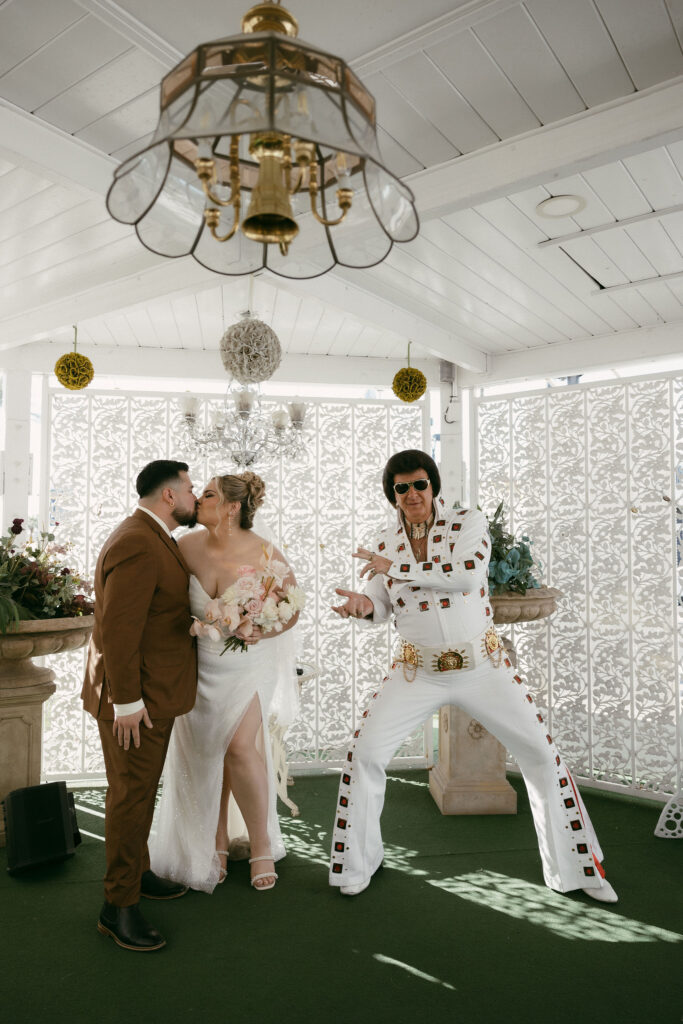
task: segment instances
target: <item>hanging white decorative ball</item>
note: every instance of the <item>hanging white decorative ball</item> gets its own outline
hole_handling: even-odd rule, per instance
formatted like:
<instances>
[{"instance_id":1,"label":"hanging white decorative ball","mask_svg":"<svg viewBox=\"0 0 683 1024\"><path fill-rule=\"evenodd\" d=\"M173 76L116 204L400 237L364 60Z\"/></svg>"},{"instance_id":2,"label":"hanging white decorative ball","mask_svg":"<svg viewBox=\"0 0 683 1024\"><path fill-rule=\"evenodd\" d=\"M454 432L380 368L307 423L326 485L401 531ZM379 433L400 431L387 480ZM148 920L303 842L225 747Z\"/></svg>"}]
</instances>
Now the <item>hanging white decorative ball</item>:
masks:
<instances>
[{"instance_id":1,"label":"hanging white decorative ball","mask_svg":"<svg viewBox=\"0 0 683 1024\"><path fill-rule=\"evenodd\" d=\"M226 370L241 384L259 383L271 377L281 362L282 354L279 339L272 329L249 313L244 313L240 321L228 328L221 339L220 346L221 357Z\"/></svg>"}]
</instances>

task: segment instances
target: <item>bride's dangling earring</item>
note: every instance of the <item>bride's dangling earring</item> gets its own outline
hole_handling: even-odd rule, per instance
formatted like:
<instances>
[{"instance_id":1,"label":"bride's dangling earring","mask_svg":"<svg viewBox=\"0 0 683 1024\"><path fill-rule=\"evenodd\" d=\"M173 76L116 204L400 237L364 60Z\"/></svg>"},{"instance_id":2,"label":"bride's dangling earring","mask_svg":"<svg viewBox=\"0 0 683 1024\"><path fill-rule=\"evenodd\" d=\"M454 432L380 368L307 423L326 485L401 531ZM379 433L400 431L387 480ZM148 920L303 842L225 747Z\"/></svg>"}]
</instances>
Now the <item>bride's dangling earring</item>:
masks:
<instances>
[{"instance_id":1,"label":"bride's dangling earring","mask_svg":"<svg viewBox=\"0 0 683 1024\"><path fill-rule=\"evenodd\" d=\"M234 516L230 515L228 517L228 528L227 532L229 538L232 534L232 529L233 517Z\"/></svg>"}]
</instances>

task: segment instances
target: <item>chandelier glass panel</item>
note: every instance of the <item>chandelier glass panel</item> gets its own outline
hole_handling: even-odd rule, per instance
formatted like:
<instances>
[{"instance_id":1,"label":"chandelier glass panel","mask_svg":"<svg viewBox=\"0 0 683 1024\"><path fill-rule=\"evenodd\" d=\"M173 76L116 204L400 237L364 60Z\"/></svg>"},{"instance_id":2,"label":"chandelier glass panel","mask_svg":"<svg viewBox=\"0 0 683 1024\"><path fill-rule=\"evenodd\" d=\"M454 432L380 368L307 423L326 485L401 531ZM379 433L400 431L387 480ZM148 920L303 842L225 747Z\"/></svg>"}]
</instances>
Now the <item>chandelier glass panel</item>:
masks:
<instances>
[{"instance_id":1,"label":"chandelier glass panel","mask_svg":"<svg viewBox=\"0 0 683 1024\"><path fill-rule=\"evenodd\" d=\"M281 276L298 279L319 276L337 265L368 268L384 260L395 242L407 242L416 236L419 227L412 191L384 167L376 140L375 101L344 61L295 39L298 29L295 19L281 5L266 3L255 6L242 19L243 34L200 45L162 80L160 122L149 145L118 167L106 203L113 218L133 225L140 240L149 250L171 258L190 254L202 265L225 276L252 273L264 267Z\"/></svg>"}]
</instances>

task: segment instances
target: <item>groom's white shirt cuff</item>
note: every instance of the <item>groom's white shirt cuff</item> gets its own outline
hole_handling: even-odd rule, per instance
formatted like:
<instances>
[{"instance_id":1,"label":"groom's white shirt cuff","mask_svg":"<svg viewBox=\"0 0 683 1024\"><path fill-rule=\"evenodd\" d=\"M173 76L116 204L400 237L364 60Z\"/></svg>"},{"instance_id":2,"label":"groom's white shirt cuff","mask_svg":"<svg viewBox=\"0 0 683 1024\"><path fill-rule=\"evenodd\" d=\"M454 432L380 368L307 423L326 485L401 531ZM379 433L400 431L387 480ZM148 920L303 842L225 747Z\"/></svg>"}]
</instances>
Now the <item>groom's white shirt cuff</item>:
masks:
<instances>
[{"instance_id":1,"label":"groom's white shirt cuff","mask_svg":"<svg viewBox=\"0 0 683 1024\"><path fill-rule=\"evenodd\" d=\"M118 718L136 713L145 708L144 700L140 699L134 702L126 704L114 704L115 716Z\"/></svg>"}]
</instances>

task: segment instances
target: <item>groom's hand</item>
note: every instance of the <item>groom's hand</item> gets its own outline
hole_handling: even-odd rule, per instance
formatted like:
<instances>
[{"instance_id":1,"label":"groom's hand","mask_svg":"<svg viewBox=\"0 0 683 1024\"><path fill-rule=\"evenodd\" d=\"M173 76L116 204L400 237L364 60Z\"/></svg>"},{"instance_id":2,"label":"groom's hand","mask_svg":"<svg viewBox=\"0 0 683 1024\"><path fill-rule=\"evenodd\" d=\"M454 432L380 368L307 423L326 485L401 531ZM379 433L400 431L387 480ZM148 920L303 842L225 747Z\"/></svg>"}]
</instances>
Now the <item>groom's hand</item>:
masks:
<instances>
[{"instance_id":1,"label":"groom's hand","mask_svg":"<svg viewBox=\"0 0 683 1024\"><path fill-rule=\"evenodd\" d=\"M141 710L132 714L115 718L113 725L113 734L117 738L119 745L123 746L125 750L129 749L132 736L134 746L139 749L140 743L140 722L142 721L147 728L152 729L153 725L146 708L143 707Z\"/></svg>"}]
</instances>

